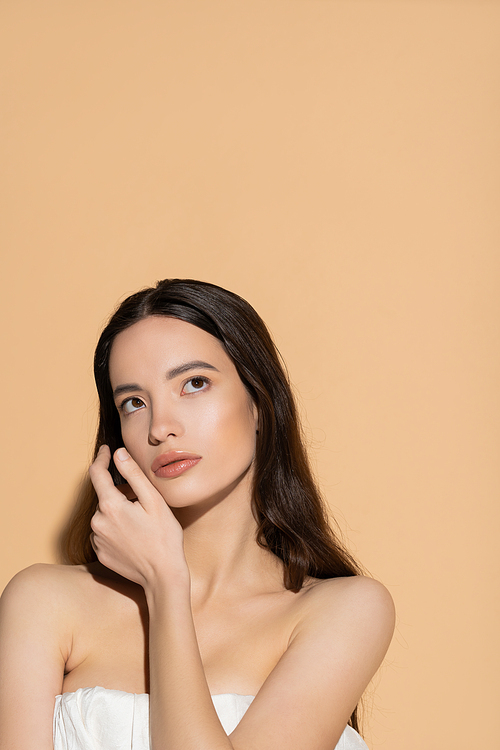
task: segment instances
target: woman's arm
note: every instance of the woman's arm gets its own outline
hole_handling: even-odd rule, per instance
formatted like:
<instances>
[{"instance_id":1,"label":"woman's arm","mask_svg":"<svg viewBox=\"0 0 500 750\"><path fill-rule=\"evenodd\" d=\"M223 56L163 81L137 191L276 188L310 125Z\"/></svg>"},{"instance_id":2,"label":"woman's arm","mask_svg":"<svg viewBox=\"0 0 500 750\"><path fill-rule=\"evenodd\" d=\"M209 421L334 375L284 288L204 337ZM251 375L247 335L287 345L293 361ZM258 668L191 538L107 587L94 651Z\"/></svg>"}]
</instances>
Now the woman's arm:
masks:
<instances>
[{"instance_id":1,"label":"woman's arm","mask_svg":"<svg viewBox=\"0 0 500 750\"><path fill-rule=\"evenodd\" d=\"M182 550L182 530L161 497L130 457L120 464L120 472L136 492L140 502L128 503L114 486L106 469L110 452L103 448L90 474L98 492L100 509L93 521L96 550L102 563L143 586L148 603L150 619L150 724L152 750L333 750L353 709L382 660L391 638L394 618L392 600L383 586L370 579L358 577L318 582L306 595L304 613L293 634L286 652L266 681L242 720L230 737L226 736L212 703L198 647L191 609L189 574Z\"/></svg>"},{"instance_id":2,"label":"woman's arm","mask_svg":"<svg viewBox=\"0 0 500 750\"><path fill-rule=\"evenodd\" d=\"M231 743L221 725L211 699L198 646L191 609L189 571L184 555L182 529L163 499L124 449L119 449L115 457L125 456L118 469L137 495L138 501L132 504L114 487L108 470L110 451L103 445L90 471L90 475L99 498L99 508L92 520L93 545L101 563L144 587L149 611L150 697L150 730L152 750L231 750Z\"/></svg>"},{"instance_id":3,"label":"woman's arm","mask_svg":"<svg viewBox=\"0 0 500 750\"><path fill-rule=\"evenodd\" d=\"M146 589L150 618L150 730L152 750L227 750L231 750L232 744L222 727L212 702L201 659L192 616L189 592L181 586L172 586L166 581L160 579Z\"/></svg>"},{"instance_id":4,"label":"woman's arm","mask_svg":"<svg viewBox=\"0 0 500 750\"><path fill-rule=\"evenodd\" d=\"M65 651L70 648L70 643L64 643L65 619L65 608L62 604L60 576L53 566L35 565L17 574L7 586L0 600L0 750L53 750L53 725L54 697L61 692L66 656Z\"/></svg>"},{"instance_id":5,"label":"woman's arm","mask_svg":"<svg viewBox=\"0 0 500 750\"><path fill-rule=\"evenodd\" d=\"M384 657L392 635L394 620L392 600L384 587L372 579L354 577L321 582L311 592L304 617L295 630L287 650L264 684L242 720L229 738L223 732L213 707L206 682L197 644L189 601L184 591L172 589L167 581L157 581L146 593L150 610L151 715L152 750L267 750L334 750L355 706Z\"/></svg>"}]
</instances>

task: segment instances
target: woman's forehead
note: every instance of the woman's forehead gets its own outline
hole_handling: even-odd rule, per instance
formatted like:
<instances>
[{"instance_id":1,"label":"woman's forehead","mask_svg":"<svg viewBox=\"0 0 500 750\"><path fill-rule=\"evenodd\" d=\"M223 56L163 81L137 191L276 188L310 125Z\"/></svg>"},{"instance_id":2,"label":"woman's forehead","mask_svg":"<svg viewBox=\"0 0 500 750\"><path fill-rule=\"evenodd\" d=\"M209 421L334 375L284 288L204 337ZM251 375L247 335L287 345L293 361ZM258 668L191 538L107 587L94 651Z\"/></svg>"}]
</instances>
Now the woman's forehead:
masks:
<instances>
[{"instance_id":1,"label":"woman's forehead","mask_svg":"<svg viewBox=\"0 0 500 750\"><path fill-rule=\"evenodd\" d=\"M132 325L117 335L111 349L109 366L111 379L121 371L133 368L143 369L152 366L160 366L170 370L188 362L205 362L215 367L234 367L222 343L218 339L195 325L179 319L165 316L151 316Z\"/></svg>"}]
</instances>

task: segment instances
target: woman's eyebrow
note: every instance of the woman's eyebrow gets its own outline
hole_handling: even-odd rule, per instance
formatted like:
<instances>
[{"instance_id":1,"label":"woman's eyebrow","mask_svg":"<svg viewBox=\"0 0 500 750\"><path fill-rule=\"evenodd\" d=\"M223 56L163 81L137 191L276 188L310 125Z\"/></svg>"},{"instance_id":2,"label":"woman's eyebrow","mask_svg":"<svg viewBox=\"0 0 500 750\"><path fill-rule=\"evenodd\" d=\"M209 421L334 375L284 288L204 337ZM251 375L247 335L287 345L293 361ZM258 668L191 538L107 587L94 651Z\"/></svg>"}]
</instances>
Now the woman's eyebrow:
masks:
<instances>
[{"instance_id":1,"label":"woman's eyebrow","mask_svg":"<svg viewBox=\"0 0 500 750\"><path fill-rule=\"evenodd\" d=\"M218 372L217 368L206 362L197 360L193 361L187 362L176 367L167 372L167 379L170 380L190 370L199 368L212 370Z\"/></svg>"},{"instance_id":2,"label":"woman's eyebrow","mask_svg":"<svg viewBox=\"0 0 500 750\"><path fill-rule=\"evenodd\" d=\"M142 390L138 384L124 384L116 387L113 391L113 397L115 398L121 394L126 392L137 391Z\"/></svg>"},{"instance_id":3,"label":"woman's eyebrow","mask_svg":"<svg viewBox=\"0 0 500 750\"><path fill-rule=\"evenodd\" d=\"M167 372L167 380L171 380L184 373L194 369L207 369L219 372L215 366L203 361L196 360L184 363L172 369ZM133 391L138 391L142 390L139 384L133 383L118 385L113 391L113 397L115 398L121 394Z\"/></svg>"}]
</instances>

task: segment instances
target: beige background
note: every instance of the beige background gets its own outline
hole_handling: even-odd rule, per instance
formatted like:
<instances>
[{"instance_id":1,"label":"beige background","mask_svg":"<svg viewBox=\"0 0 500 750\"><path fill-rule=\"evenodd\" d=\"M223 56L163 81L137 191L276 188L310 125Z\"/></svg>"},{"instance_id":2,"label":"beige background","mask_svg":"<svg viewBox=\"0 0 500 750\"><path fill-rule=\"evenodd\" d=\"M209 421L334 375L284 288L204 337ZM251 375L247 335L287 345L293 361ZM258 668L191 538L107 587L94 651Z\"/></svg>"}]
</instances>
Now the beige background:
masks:
<instances>
[{"instance_id":1,"label":"beige background","mask_svg":"<svg viewBox=\"0 0 500 750\"><path fill-rule=\"evenodd\" d=\"M144 0L2 1L0 35L2 124L2 441L1 586L20 568L37 561L53 561L54 541L88 460L96 418L90 359L98 331L114 304L130 292L164 277L195 277L224 285L246 297L268 322L290 369L304 412L315 464L330 504L350 544L367 568L392 590L399 613L396 637L367 704L366 736L372 750L465 750L494 746L498 739L498 612L499 252L499 138L500 4L496 2L273 0Z\"/></svg>"}]
</instances>

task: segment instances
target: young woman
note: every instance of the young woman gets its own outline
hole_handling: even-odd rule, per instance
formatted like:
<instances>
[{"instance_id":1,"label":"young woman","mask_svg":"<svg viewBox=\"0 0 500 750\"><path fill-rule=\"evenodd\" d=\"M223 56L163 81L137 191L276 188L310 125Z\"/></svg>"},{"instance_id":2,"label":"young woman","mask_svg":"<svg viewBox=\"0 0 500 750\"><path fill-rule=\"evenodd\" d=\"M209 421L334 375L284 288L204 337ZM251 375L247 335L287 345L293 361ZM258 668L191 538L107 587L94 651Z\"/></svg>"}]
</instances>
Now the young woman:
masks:
<instances>
[{"instance_id":1,"label":"young woman","mask_svg":"<svg viewBox=\"0 0 500 750\"><path fill-rule=\"evenodd\" d=\"M383 585L364 576L330 530L306 458L289 383L267 329L252 307L238 296L216 286L193 280L165 280L126 299L112 316L96 347L95 373L100 402L100 420L90 486L64 539L68 566L33 565L13 578L2 597L0 627L0 750L323 750L367 748L356 730L356 705L384 656L392 635L394 615L391 599Z\"/></svg>"}]
</instances>

